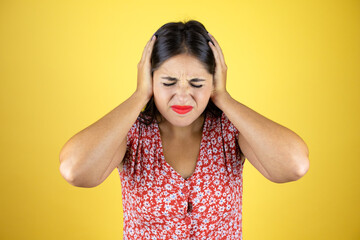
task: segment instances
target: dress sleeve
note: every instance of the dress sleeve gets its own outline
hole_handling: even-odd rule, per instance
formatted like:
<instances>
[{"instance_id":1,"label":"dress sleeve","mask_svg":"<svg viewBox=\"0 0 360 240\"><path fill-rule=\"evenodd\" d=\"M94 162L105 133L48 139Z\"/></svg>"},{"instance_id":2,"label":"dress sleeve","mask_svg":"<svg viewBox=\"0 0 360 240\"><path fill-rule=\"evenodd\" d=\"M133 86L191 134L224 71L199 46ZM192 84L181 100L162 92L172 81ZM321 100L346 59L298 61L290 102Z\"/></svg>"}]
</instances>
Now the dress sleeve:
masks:
<instances>
[{"instance_id":1,"label":"dress sleeve","mask_svg":"<svg viewBox=\"0 0 360 240\"><path fill-rule=\"evenodd\" d=\"M140 122L139 120L140 118L139 115L131 127L127 134L127 150L129 150L134 143L135 140L139 138L140 128Z\"/></svg>"},{"instance_id":2,"label":"dress sleeve","mask_svg":"<svg viewBox=\"0 0 360 240\"><path fill-rule=\"evenodd\" d=\"M234 148L239 151L242 164L245 160L245 157L238 143L239 141L239 136L240 132L239 131L228 118L225 114L226 113L222 112L221 121L224 128L225 135L227 136L227 140L230 142L233 142L236 147Z\"/></svg>"},{"instance_id":3,"label":"dress sleeve","mask_svg":"<svg viewBox=\"0 0 360 240\"><path fill-rule=\"evenodd\" d=\"M228 118L225 114L226 113L222 112L221 120L225 129L225 132L228 134L233 135L231 136L235 137L236 141L238 141L239 137L239 132L238 130Z\"/></svg>"}]
</instances>

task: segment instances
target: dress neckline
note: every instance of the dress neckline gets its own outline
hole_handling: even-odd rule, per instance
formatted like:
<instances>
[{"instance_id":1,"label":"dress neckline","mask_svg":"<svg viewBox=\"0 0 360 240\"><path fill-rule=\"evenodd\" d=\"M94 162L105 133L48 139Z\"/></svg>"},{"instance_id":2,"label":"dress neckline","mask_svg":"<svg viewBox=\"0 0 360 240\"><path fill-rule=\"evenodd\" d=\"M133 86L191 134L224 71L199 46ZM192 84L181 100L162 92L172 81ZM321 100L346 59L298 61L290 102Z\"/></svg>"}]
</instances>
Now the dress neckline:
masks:
<instances>
[{"instance_id":1,"label":"dress neckline","mask_svg":"<svg viewBox=\"0 0 360 240\"><path fill-rule=\"evenodd\" d=\"M205 132L206 131L208 114L205 111L204 115L205 114L202 132L201 142L200 143L200 148L199 153L197 158L196 163L195 169L191 176L187 178L183 178L165 159L164 153L163 150L162 140L161 138L159 125L158 125L157 121L155 121L155 125L157 129L157 135L159 140L160 150L160 156L163 164L173 173L181 179L181 180L186 182L189 181L194 178L199 168L199 162L201 157L203 153L202 154L203 149Z\"/></svg>"}]
</instances>

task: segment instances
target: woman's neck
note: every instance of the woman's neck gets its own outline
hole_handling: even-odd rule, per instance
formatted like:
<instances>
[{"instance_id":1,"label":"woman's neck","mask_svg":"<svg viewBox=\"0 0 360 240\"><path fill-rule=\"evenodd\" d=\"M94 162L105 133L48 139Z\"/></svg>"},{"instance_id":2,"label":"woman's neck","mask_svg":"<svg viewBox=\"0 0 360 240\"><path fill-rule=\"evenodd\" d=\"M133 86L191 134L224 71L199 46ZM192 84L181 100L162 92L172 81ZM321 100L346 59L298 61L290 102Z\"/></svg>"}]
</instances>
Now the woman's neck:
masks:
<instances>
[{"instance_id":1,"label":"woman's neck","mask_svg":"<svg viewBox=\"0 0 360 240\"><path fill-rule=\"evenodd\" d=\"M187 139L192 136L202 134L205 117L205 114L201 114L195 121L188 126L182 127L174 126L163 117L161 116L157 116L157 119L162 119L161 123L157 123L160 129L162 134L172 138L175 139Z\"/></svg>"}]
</instances>

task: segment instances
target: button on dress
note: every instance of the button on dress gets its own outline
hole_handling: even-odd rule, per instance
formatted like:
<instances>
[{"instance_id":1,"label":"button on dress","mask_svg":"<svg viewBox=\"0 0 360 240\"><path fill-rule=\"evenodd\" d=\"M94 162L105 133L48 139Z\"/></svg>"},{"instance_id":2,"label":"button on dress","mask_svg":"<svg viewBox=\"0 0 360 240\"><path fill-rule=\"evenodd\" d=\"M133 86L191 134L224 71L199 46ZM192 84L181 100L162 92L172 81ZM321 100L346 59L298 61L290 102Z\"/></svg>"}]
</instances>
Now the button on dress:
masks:
<instances>
[{"instance_id":1,"label":"button on dress","mask_svg":"<svg viewBox=\"0 0 360 240\"><path fill-rule=\"evenodd\" d=\"M122 199L124 216L123 239L128 240L151 239L188 239L192 240L209 239L227 239L231 240L238 239L242 240L242 198L243 186L242 175L245 158L240 149L238 142L239 132L223 112L218 118L209 113L205 113L205 117L200 148L195 170L191 176L185 179L165 161L159 127L155 119L148 127L140 121L140 114L127 134L127 148L123 162L123 170L118 172L120 176L122 191Z\"/></svg>"}]
</instances>

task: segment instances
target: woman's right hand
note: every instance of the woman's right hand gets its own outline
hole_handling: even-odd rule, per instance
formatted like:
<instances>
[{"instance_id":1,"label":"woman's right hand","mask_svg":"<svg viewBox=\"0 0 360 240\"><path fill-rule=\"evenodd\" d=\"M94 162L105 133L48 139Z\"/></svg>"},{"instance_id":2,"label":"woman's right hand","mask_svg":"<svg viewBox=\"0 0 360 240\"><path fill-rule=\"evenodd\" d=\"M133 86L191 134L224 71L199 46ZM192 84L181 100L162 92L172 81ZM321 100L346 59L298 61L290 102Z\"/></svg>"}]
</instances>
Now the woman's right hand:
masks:
<instances>
[{"instance_id":1,"label":"woman's right hand","mask_svg":"<svg viewBox=\"0 0 360 240\"><path fill-rule=\"evenodd\" d=\"M143 51L142 57L140 61L137 66L138 70L137 79L137 87L136 91L141 93L148 97L149 101L153 93L153 80L151 74L151 56L153 47L156 40L156 36L154 35L147 43Z\"/></svg>"}]
</instances>

